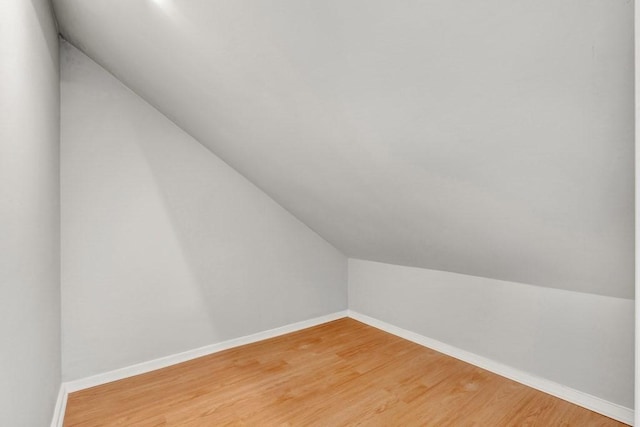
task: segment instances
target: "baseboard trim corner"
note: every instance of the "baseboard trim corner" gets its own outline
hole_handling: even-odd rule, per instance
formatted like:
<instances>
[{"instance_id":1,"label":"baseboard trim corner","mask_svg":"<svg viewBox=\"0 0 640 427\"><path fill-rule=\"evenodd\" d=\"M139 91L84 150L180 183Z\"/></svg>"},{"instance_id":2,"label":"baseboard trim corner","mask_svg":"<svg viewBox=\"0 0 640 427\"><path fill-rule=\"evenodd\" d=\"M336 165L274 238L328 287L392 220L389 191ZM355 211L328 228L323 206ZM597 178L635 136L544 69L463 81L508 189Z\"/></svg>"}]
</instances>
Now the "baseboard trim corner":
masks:
<instances>
[{"instance_id":1,"label":"baseboard trim corner","mask_svg":"<svg viewBox=\"0 0 640 427\"><path fill-rule=\"evenodd\" d=\"M616 420L630 425L634 424L634 410L605 400L600 398L517 369L425 336L393 325L352 310L348 310L349 317L368 325L429 348L525 385Z\"/></svg>"},{"instance_id":2,"label":"baseboard trim corner","mask_svg":"<svg viewBox=\"0 0 640 427\"><path fill-rule=\"evenodd\" d=\"M376 328L476 366L585 408L630 425L634 424L634 410L605 400L486 358L439 341L396 326L352 310L345 310L330 314L210 345L118 369L89 377L62 383L55 406L51 427L62 427L65 413L68 394L77 391L138 375L218 352L294 332L345 317L349 317Z\"/></svg>"},{"instance_id":3,"label":"baseboard trim corner","mask_svg":"<svg viewBox=\"0 0 640 427\"><path fill-rule=\"evenodd\" d=\"M68 394L64 382L60 386L58 395L56 401L53 414L51 423L51 427L63 427L64 417L65 413Z\"/></svg>"}]
</instances>

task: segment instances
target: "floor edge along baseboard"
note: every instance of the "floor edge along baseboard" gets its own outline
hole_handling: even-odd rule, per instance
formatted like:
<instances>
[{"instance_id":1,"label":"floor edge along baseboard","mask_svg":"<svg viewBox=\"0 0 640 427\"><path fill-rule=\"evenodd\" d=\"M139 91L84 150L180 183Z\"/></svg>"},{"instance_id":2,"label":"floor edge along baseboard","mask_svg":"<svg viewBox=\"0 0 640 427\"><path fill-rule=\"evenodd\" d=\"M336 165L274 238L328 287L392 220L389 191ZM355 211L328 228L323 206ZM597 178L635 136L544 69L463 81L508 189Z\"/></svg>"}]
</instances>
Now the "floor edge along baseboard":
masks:
<instances>
[{"instance_id":1,"label":"floor edge along baseboard","mask_svg":"<svg viewBox=\"0 0 640 427\"><path fill-rule=\"evenodd\" d=\"M341 311L242 337L175 354L85 378L62 383L51 426L62 427L68 394L77 391L145 373L225 350L294 332L345 317L349 317L376 328L463 361L585 408L633 426L634 414L633 410L528 373L418 334L351 310Z\"/></svg>"},{"instance_id":2,"label":"floor edge along baseboard","mask_svg":"<svg viewBox=\"0 0 640 427\"><path fill-rule=\"evenodd\" d=\"M66 389L69 393L96 386L163 368L229 349L276 337L339 319L348 316L348 310L337 312L290 324L249 335L228 340L198 348L148 361L122 368L80 379L65 382Z\"/></svg>"},{"instance_id":3,"label":"floor edge along baseboard","mask_svg":"<svg viewBox=\"0 0 640 427\"><path fill-rule=\"evenodd\" d=\"M433 339L351 310L349 310L349 317L376 328L465 362L561 399L627 424L633 425L634 419L634 410L546 379L509 366Z\"/></svg>"}]
</instances>

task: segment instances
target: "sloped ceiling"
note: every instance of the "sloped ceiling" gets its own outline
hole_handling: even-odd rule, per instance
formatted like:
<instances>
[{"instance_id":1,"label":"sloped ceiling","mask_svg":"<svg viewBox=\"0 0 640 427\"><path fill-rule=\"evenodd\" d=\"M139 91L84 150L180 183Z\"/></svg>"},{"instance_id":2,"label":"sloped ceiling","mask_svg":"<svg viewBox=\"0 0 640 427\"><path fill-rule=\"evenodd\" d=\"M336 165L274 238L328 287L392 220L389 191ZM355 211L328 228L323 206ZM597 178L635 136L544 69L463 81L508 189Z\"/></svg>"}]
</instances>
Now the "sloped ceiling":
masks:
<instances>
[{"instance_id":1,"label":"sloped ceiling","mask_svg":"<svg viewBox=\"0 0 640 427\"><path fill-rule=\"evenodd\" d=\"M64 36L350 257L414 266L627 298L633 297L633 1L623 0L462 1L302 0L53 0Z\"/></svg>"}]
</instances>

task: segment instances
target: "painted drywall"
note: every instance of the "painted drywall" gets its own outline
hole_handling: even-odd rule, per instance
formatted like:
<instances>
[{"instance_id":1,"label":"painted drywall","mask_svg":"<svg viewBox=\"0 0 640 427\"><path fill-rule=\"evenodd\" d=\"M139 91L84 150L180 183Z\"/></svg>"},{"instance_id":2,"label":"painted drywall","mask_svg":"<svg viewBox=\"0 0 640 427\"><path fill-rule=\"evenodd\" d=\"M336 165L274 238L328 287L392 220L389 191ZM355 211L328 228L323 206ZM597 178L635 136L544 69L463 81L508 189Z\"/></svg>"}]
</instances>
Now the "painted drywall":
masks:
<instances>
[{"instance_id":1,"label":"painted drywall","mask_svg":"<svg viewBox=\"0 0 640 427\"><path fill-rule=\"evenodd\" d=\"M63 378L73 380L346 309L347 260L343 255L262 192L74 47L63 43L61 65L62 115L61 142L62 168L62 290L63 312Z\"/></svg>"},{"instance_id":2,"label":"painted drywall","mask_svg":"<svg viewBox=\"0 0 640 427\"><path fill-rule=\"evenodd\" d=\"M54 0L64 35L120 79L350 257L435 269L625 298L633 296L633 1L625 0L464 1L310 0L242 0L230 2L203 0Z\"/></svg>"},{"instance_id":3,"label":"painted drywall","mask_svg":"<svg viewBox=\"0 0 640 427\"><path fill-rule=\"evenodd\" d=\"M547 288L439 271L349 259L349 309L357 312L552 381L629 408L634 408L634 300L625 299Z\"/></svg>"},{"instance_id":4,"label":"painted drywall","mask_svg":"<svg viewBox=\"0 0 640 427\"><path fill-rule=\"evenodd\" d=\"M0 338L0 426L44 426L50 423L60 384L60 294L59 247L59 72L57 31L50 3L46 0L2 0L0 4L0 120Z\"/></svg>"},{"instance_id":5,"label":"painted drywall","mask_svg":"<svg viewBox=\"0 0 640 427\"><path fill-rule=\"evenodd\" d=\"M635 7L635 96L635 128L640 130L640 7ZM639 408L635 413L635 421L634 425L640 426L640 316L636 316L635 323L635 408ZM640 205L637 201L640 200L640 171L636 165L640 165L640 132L636 132L635 135L635 208L635 224L640 224ZM636 226L635 229L635 289L636 295L640 295L640 227ZM640 313L640 301L636 297L636 313Z\"/></svg>"}]
</instances>

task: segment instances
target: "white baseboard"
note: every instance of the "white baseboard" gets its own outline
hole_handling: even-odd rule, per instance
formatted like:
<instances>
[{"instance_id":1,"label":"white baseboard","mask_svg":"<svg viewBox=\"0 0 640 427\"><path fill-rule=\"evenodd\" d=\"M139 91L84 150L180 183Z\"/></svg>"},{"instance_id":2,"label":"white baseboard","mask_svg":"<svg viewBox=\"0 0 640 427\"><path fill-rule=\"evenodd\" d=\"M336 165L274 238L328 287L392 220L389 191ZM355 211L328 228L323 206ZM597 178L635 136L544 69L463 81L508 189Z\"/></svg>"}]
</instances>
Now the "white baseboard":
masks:
<instances>
[{"instance_id":1,"label":"white baseboard","mask_svg":"<svg viewBox=\"0 0 640 427\"><path fill-rule=\"evenodd\" d=\"M633 409L628 408L534 375L441 342L351 310L348 311L349 317L371 326L468 363L528 386L580 406L627 424L633 425L634 419L634 413Z\"/></svg>"},{"instance_id":2,"label":"white baseboard","mask_svg":"<svg viewBox=\"0 0 640 427\"><path fill-rule=\"evenodd\" d=\"M54 411L51 423L51 427L63 427L64 415L65 413L68 394L64 383L62 383L60 387L57 399L55 404Z\"/></svg>"},{"instance_id":3,"label":"white baseboard","mask_svg":"<svg viewBox=\"0 0 640 427\"><path fill-rule=\"evenodd\" d=\"M145 373L201 357L232 348L275 337L307 328L348 316L348 310L342 311L295 323L245 336L217 343L133 365L89 377L71 381L64 383L67 393L73 392Z\"/></svg>"},{"instance_id":4,"label":"white baseboard","mask_svg":"<svg viewBox=\"0 0 640 427\"><path fill-rule=\"evenodd\" d=\"M61 386L51 426L62 427L68 392L73 392L141 374L232 348L268 339L345 317L349 317L374 327L497 374L627 424L633 425L634 417L633 410L520 370L401 328L351 310L347 310L287 325L277 328L183 352L85 378L64 383Z\"/></svg>"},{"instance_id":5,"label":"white baseboard","mask_svg":"<svg viewBox=\"0 0 640 427\"><path fill-rule=\"evenodd\" d=\"M53 416L51 427L62 427L67 403L68 394L77 391L145 373L218 352L240 346L253 343L275 337L294 332L342 318L347 317L348 311L344 310L338 312L264 331L191 350L111 371L85 378L62 383Z\"/></svg>"}]
</instances>

